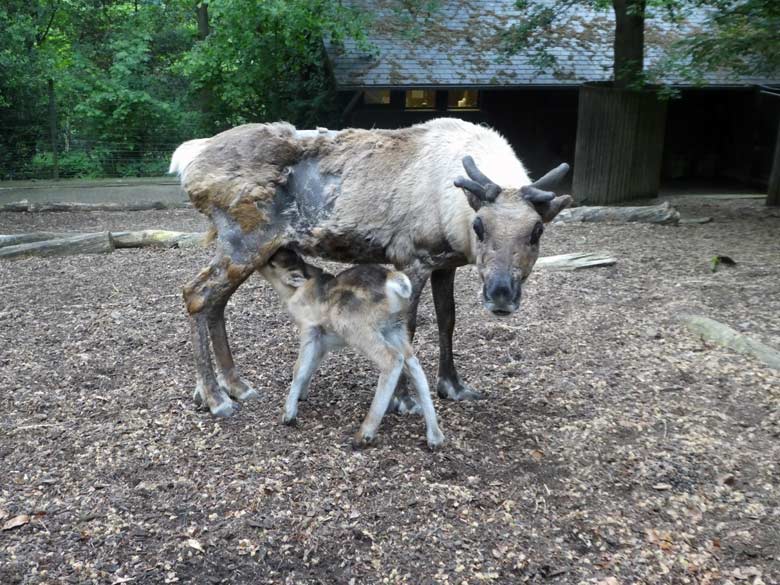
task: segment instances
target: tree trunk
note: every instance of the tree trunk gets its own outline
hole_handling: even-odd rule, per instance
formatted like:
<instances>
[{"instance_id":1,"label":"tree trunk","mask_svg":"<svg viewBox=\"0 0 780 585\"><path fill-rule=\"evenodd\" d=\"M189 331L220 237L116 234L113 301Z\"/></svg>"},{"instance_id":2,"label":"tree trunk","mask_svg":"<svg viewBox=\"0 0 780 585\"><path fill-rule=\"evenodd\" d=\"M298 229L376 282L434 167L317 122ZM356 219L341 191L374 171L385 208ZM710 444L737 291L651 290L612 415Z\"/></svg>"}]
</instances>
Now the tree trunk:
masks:
<instances>
[{"instance_id":1,"label":"tree trunk","mask_svg":"<svg viewBox=\"0 0 780 585\"><path fill-rule=\"evenodd\" d=\"M666 115L666 103L659 100L653 90L636 91L611 87L603 84L585 84L580 89L577 133L573 185L573 195L579 203L607 205L638 198L652 198L657 196L659 190Z\"/></svg>"},{"instance_id":2,"label":"tree trunk","mask_svg":"<svg viewBox=\"0 0 780 585\"><path fill-rule=\"evenodd\" d=\"M51 145L52 149L52 177L55 181L59 179L59 169L57 132L57 114L55 92L53 79L48 79L48 107Z\"/></svg>"},{"instance_id":3,"label":"tree trunk","mask_svg":"<svg viewBox=\"0 0 780 585\"><path fill-rule=\"evenodd\" d=\"M770 174L766 204L770 206L780 206L780 124L777 132L773 163Z\"/></svg>"},{"instance_id":4,"label":"tree trunk","mask_svg":"<svg viewBox=\"0 0 780 585\"><path fill-rule=\"evenodd\" d=\"M208 36L210 32L208 12L208 2L202 2L197 5L196 10L198 29L198 38L203 41Z\"/></svg>"},{"instance_id":5,"label":"tree trunk","mask_svg":"<svg viewBox=\"0 0 780 585\"><path fill-rule=\"evenodd\" d=\"M643 84L644 50L644 27L646 0L613 0L616 22L614 44L614 73L615 86L619 88L625 88L629 87L640 88Z\"/></svg>"},{"instance_id":6,"label":"tree trunk","mask_svg":"<svg viewBox=\"0 0 780 585\"><path fill-rule=\"evenodd\" d=\"M203 42L210 33L209 17L208 12L208 2L202 1L196 6L196 13L198 29L198 39ZM198 93L199 107L201 112L206 115L210 114L212 110L213 96L211 89L202 86Z\"/></svg>"},{"instance_id":7,"label":"tree trunk","mask_svg":"<svg viewBox=\"0 0 780 585\"><path fill-rule=\"evenodd\" d=\"M0 248L0 259L12 260L32 256L40 257L61 256L80 254L89 254L110 253L115 249L109 232L98 232L100 233L87 234L66 238L43 241Z\"/></svg>"}]
</instances>

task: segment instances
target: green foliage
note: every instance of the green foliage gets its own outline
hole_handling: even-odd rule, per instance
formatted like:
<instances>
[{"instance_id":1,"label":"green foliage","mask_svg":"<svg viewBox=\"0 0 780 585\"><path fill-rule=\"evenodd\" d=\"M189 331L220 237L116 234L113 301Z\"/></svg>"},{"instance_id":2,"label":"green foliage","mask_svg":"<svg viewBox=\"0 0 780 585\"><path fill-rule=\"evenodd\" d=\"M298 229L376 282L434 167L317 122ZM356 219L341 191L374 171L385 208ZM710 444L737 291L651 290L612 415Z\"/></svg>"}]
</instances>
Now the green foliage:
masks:
<instances>
[{"instance_id":1,"label":"green foliage","mask_svg":"<svg viewBox=\"0 0 780 585\"><path fill-rule=\"evenodd\" d=\"M323 39L338 45L345 37L362 38L364 22L355 11L331 0L223 0L210 6L211 33L204 42L198 43L182 62L181 69L197 88L208 91L215 101L212 112L214 125L222 127L254 120L262 121L284 119L300 125L311 126L325 123L333 111L333 90L330 78L324 66L326 60Z\"/></svg>"},{"instance_id":2,"label":"green foliage","mask_svg":"<svg viewBox=\"0 0 780 585\"><path fill-rule=\"evenodd\" d=\"M774 76L780 69L780 3L776 0L699 0L699 4L709 7L712 11L707 31L692 35L678 43L671 52L668 64L689 80L701 81L703 72L726 69L737 74Z\"/></svg>"},{"instance_id":3,"label":"green foliage","mask_svg":"<svg viewBox=\"0 0 780 585\"><path fill-rule=\"evenodd\" d=\"M216 0L210 5L212 34L199 41L195 0L4 0L0 5L0 144L0 179L51 173L48 79L53 79L56 95L60 176L141 175L164 171L171 151L183 140L210 134L241 122L285 119L306 126L336 122L334 92L326 66L323 39L337 45L347 36L362 38L363 18L337 0Z\"/></svg>"},{"instance_id":4,"label":"green foliage","mask_svg":"<svg viewBox=\"0 0 780 585\"><path fill-rule=\"evenodd\" d=\"M59 176L63 178L90 178L99 177L104 174L104 169L100 155L102 153L72 152L60 153L58 160ZM34 176L43 177L53 176L54 164L52 152L43 152L35 155L30 163L28 171Z\"/></svg>"}]
</instances>

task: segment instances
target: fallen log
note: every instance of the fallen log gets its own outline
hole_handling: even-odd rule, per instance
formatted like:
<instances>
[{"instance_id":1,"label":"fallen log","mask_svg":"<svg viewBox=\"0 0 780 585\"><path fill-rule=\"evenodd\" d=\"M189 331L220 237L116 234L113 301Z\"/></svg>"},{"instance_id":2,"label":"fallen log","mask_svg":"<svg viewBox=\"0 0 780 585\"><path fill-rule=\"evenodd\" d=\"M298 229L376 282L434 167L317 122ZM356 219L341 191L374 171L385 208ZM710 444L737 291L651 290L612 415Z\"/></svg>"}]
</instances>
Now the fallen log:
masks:
<instances>
[{"instance_id":1,"label":"fallen log","mask_svg":"<svg viewBox=\"0 0 780 585\"><path fill-rule=\"evenodd\" d=\"M82 233L76 233L72 232L68 233L54 232L31 232L33 233L28 233L5 235L0 235L0 248L10 246L35 242L72 237L79 235L85 235Z\"/></svg>"},{"instance_id":2,"label":"fallen log","mask_svg":"<svg viewBox=\"0 0 780 585\"><path fill-rule=\"evenodd\" d=\"M50 202L32 203L26 200L0 205L0 212L62 212L85 211L137 211L160 210L191 208L191 203L187 201L174 201L170 202L156 201L103 203L59 202Z\"/></svg>"},{"instance_id":3,"label":"fallen log","mask_svg":"<svg viewBox=\"0 0 780 585\"><path fill-rule=\"evenodd\" d=\"M543 268L549 270L566 271L603 266L608 266L616 264L616 259L606 252L598 252L596 253L574 253L543 257L537 260L536 267Z\"/></svg>"},{"instance_id":4,"label":"fallen log","mask_svg":"<svg viewBox=\"0 0 780 585\"><path fill-rule=\"evenodd\" d=\"M143 230L136 231L110 232L116 248L132 248L151 247L172 248L176 247L180 248L195 247L204 245L206 233L181 232L162 230Z\"/></svg>"},{"instance_id":5,"label":"fallen log","mask_svg":"<svg viewBox=\"0 0 780 585\"><path fill-rule=\"evenodd\" d=\"M81 254L93 254L110 253L115 249L109 232L97 232L99 233L83 234L69 237L22 244L0 248L0 259L13 260L33 256L39 257L62 256Z\"/></svg>"},{"instance_id":6,"label":"fallen log","mask_svg":"<svg viewBox=\"0 0 780 585\"><path fill-rule=\"evenodd\" d=\"M605 206L587 206L565 209L558 214L553 223L598 222L612 222L627 223L634 222L660 224L678 224L680 217L679 212L667 201L658 205L650 206L617 207Z\"/></svg>"},{"instance_id":7,"label":"fallen log","mask_svg":"<svg viewBox=\"0 0 780 585\"><path fill-rule=\"evenodd\" d=\"M686 314L681 316L684 323L689 330L703 339L731 349L739 353L751 355L772 368L780 369L780 352L769 346L750 338L719 322L703 316Z\"/></svg>"}]
</instances>

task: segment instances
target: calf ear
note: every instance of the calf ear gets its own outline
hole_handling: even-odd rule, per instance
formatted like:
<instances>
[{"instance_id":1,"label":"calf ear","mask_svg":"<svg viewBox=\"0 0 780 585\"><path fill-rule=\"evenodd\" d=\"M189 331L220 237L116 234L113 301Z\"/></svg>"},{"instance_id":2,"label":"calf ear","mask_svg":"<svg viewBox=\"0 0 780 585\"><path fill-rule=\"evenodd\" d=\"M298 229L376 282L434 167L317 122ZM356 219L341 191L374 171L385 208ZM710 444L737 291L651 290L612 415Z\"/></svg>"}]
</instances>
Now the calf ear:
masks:
<instances>
[{"instance_id":1,"label":"calf ear","mask_svg":"<svg viewBox=\"0 0 780 585\"><path fill-rule=\"evenodd\" d=\"M302 271L298 269L292 269L284 272L280 280L286 285L296 288L303 286L307 279L306 275Z\"/></svg>"},{"instance_id":2,"label":"calf ear","mask_svg":"<svg viewBox=\"0 0 780 585\"><path fill-rule=\"evenodd\" d=\"M554 219L558 214L561 211L572 203L572 197L569 195L556 196L552 201L545 203L535 205L536 210L540 215L544 223L548 223Z\"/></svg>"}]
</instances>

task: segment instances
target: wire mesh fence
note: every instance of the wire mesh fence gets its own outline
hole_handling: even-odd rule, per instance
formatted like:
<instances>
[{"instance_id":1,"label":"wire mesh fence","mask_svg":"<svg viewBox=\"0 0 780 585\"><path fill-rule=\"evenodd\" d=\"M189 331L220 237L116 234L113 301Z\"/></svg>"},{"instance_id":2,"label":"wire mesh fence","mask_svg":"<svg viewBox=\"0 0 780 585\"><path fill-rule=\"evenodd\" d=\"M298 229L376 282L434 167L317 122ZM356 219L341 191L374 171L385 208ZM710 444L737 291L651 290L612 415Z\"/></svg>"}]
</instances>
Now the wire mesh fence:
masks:
<instances>
[{"instance_id":1,"label":"wire mesh fence","mask_svg":"<svg viewBox=\"0 0 780 585\"><path fill-rule=\"evenodd\" d=\"M60 133L54 143L48 135L25 132L17 128L0 128L0 132L5 134L6 140L0 141L0 180L16 180L70 178L141 177L166 175L173 151L185 140L200 135L196 130L182 132L182 128L170 129L159 128L158 136L167 137L162 140L147 140L107 139L103 137L80 136L76 138Z\"/></svg>"}]
</instances>

